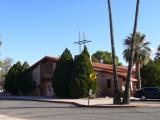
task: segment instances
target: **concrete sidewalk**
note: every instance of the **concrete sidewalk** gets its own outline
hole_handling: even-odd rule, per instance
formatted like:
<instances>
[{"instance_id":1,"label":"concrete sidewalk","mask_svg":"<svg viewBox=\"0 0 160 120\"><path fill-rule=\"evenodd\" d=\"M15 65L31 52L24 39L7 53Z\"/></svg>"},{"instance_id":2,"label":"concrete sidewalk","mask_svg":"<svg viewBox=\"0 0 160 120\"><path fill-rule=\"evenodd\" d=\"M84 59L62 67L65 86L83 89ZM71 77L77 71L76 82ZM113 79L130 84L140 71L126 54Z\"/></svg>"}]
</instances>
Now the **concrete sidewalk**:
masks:
<instances>
[{"instance_id":1,"label":"concrete sidewalk","mask_svg":"<svg viewBox=\"0 0 160 120\"><path fill-rule=\"evenodd\" d=\"M129 105L114 105L113 102L113 98L102 98L90 99L89 104L88 106L88 100L87 98L77 99L59 99L51 97L41 96L0 96L0 100L22 100L35 101L48 102L59 103L72 104L78 107L88 107L105 108L117 108L121 107L119 108L134 107L160 107L160 101L159 103L155 103L153 104L145 102L139 101L135 98L131 98L131 101Z\"/></svg>"},{"instance_id":2,"label":"concrete sidewalk","mask_svg":"<svg viewBox=\"0 0 160 120\"><path fill-rule=\"evenodd\" d=\"M43 96L0 96L0 100L23 100L34 101L49 102L64 103L72 104L77 105L88 105L88 98L74 99L60 99L51 97ZM101 105L108 104L112 104L112 100L114 99L111 98L98 98L94 99L90 99L89 101L89 105Z\"/></svg>"},{"instance_id":3,"label":"concrete sidewalk","mask_svg":"<svg viewBox=\"0 0 160 120\"><path fill-rule=\"evenodd\" d=\"M77 106L82 107L98 108L124 108L139 107L159 107L160 109L160 101L156 103L150 103L142 101L139 100L139 99L131 97L130 100L131 101L129 105L127 104L128 105L123 104L125 105L122 104L118 105L113 104L113 98L102 98L90 99L89 106L88 103L88 99L64 99L64 100L62 99L57 99L52 101L54 101L71 102L76 103Z\"/></svg>"}]
</instances>

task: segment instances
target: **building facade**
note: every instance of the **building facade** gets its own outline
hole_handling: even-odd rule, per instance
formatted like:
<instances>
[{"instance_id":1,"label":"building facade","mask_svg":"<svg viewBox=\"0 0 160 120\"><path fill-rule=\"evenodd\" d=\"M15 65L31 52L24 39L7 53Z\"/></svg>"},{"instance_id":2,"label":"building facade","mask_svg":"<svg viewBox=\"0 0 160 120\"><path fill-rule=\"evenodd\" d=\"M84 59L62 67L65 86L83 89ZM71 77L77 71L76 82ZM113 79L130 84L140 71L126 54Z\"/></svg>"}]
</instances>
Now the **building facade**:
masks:
<instances>
[{"instance_id":1,"label":"building facade","mask_svg":"<svg viewBox=\"0 0 160 120\"><path fill-rule=\"evenodd\" d=\"M97 96L100 97L106 97L104 96L113 97L114 95L114 83L113 74L112 65L108 64L94 63L92 63L93 67L97 74ZM127 77L127 68L123 66L117 66L117 71L118 77L119 89L122 96L123 94L125 89L125 85ZM131 80L130 86L131 94L132 96L136 89L137 80L135 74L134 70L133 73Z\"/></svg>"},{"instance_id":2,"label":"building facade","mask_svg":"<svg viewBox=\"0 0 160 120\"><path fill-rule=\"evenodd\" d=\"M32 75L33 85L33 92L32 94L36 96L53 96L55 95L54 91L52 87L52 78L56 65L57 60L58 62L58 58L55 58L46 56L36 63L29 68L29 73L30 71Z\"/></svg>"},{"instance_id":3,"label":"building facade","mask_svg":"<svg viewBox=\"0 0 160 120\"><path fill-rule=\"evenodd\" d=\"M32 94L36 96L55 96L54 89L53 87L52 89L52 78L54 74L54 71L56 67L56 63L58 60L58 58L46 56L37 62L29 68L29 72L31 72L33 81L33 87L34 89ZM94 69L97 74L97 97L107 97L105 96L113 97L114 93L114 83L113 76L112 65L105 64L99 63L92 63ZM127 68L125 67L119 66L121 67L117 67L117 69L119 85L121 93L123 93L125 85L127 73ZM130 85L131 87L131 94L135 91L136 87L137 79L136 79L134 74L133 74Z\"/></svg>"}]
</instances>

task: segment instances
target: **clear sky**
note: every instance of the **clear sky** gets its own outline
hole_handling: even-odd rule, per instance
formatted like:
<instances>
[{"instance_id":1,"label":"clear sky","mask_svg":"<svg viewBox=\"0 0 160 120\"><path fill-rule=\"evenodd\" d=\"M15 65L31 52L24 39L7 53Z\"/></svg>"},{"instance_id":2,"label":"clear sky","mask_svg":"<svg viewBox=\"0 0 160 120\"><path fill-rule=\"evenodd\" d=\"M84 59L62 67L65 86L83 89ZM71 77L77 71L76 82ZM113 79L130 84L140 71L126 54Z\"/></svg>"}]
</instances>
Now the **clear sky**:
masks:
<instances>
[{"instance_id":1,"label":"clear sky","mask_svg":"<svg viewBox=\"0 0 160 120\"><path fill-rule=\"evenodd\" d=\"M36 62L40 59L45 56L59 56L63 52L65 48L69 48L72 54L74 55L79 53L78 45L72 44L78 40L78 34L79 30L85 33L87 39L93 41L87 44L88 49L91 54L99 50L107 51L111 51L110 43L109 28L108 15L107 0L0 0L0 33L1 37L2 45L0 49L0 59L7 57L14 59L14 62L19 61L28 61L30 65ZM136 0L112 0L113 17L114 29L115 41L116 53L120 59L123 64L126 64L123 58L122 53L124 49L123 40L132 32L134 19L135 10L135 6ZM142 33L146 34L147 40L151 43L150 48L157 48L160 43L160 0L141 0L140 9L140 13L138 27L138 31Z\"/></svg>"}]
</instances>

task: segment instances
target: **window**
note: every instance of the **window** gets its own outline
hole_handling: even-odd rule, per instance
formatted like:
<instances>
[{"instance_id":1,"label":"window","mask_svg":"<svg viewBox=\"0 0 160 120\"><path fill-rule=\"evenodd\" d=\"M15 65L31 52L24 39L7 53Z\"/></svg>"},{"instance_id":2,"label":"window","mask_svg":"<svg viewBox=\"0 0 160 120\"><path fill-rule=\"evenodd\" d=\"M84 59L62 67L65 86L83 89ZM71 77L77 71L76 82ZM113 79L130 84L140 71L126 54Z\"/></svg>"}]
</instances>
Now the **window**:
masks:
<instances>
[{"instance_id":1,"label":"window","mask_svg":"<svg viewBox=\"0 0 160 120\"><path fill-rule=\"evenodd\" d=\"M111 79L108 79L106 80L107 84L107 88L111 88Z\"/></svg>"},{"instance_id":2,"label":"window","mask_svg":"<svg viewBox=\"0 0 160 120\"><path fill-rule=\"evenodd\" d=\"M159 91L159 89L158 88L154 88L150 87L152 88L145 88L142 90L148 92Z\"/></svg>"}]
</instances>

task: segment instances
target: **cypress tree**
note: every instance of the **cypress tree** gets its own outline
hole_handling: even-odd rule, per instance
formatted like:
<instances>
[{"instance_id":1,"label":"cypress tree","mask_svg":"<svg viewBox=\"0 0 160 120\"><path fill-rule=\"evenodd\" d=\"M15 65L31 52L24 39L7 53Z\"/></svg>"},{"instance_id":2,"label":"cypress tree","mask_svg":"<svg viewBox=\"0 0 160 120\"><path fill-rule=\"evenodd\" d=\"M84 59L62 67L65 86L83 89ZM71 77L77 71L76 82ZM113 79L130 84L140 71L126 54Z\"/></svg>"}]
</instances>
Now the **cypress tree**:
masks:
<instances>
[{"instance_id":1,"label":"cypress tree","mask_svg":"<svg viewBox=\"0 0 160 120\"><path fill-rule=\"evenodd\" d=\"M29 66L27 62L24 62L23 66L19 60L18 62L11 67L7 75L5 80L4 87L7 92L12 94L13 95L19 95L24 94L22 95L27 95L27 93L31 92L32 86L32 82L31 75L25 71L29 68Z\"/></svg>"},{"instance_id":2,"label":"cypress tree","mask_svg":"<svg viewBox=\"0 0 160 120\"><path fill-rule=\"evenodd\" d=\"M71 54L69 50L66 48L64 52L62 54L58 62L57 62L53 77L52 83L53 89L54 87L54 92L55 92L57 97L64 98L68 98L70 97L69 90L69 85L72 72L73 64L73 59Z\"/></svg>"},{"instance_id":3,"label":"cypress tree","mask_svg":"<svg viewBox=\"0 0 160 120\"><path fill-rule=\"evenodd\" d=\"M16 64L14 64L10 69L7 74L5 80L4 85L4 89L5 89L7 93L11 93L16 90L14 88L13 85L14 80L13 82L14 74L14 69Z\"/></svg>"},{"instance_id":4,"label":"cypress tree","mask_svg":"<svg viewBox=\"0 0 160 120\"><path fill-rule=\"evenodd\" d=\"M7 92L13 94L14 95L18 95L18 90L20 85L19 81L20 77L19 78L20 74L20 73L22 70L23 69L21 64L19 60L17 63L12 66L7 75L5 81L4 87Z\"/></svg>"},{"instance_id":5,"label":"cypress tree","mask_svg":"<svg viewBox=\"0 0 160 120\"><path fill-rule=\"evenodd\" d=\"M72 78L70 84L70 94L72 98L83 98L88 96L88 93L89 89L92 89L93 93L97 92L96 91L96 80L91 80L90 76L92 72L93 73L94 73L92 65L90 60L90 56L88 52L87 48L85 45L84 49L80 55L74 60L73 73Z\"/></svg>"},{"instance_id":6,"label":"cypress tree","mask_svg":"<svg viewBox=\"0 0 160 120\"><path fill-rule=\"evenodd\" d=\"M19 78L20 76L19 80L19 84L18 88L21 94L26 95L30 93L31 93L32 89L32 78L31 73L30 73L26 71L29 67L29 66L28 62L25 61L22 66L22 71L18 74L20 74Z\"/></svg>"}]
</instances>

